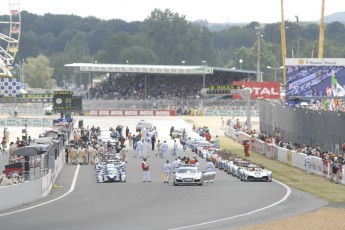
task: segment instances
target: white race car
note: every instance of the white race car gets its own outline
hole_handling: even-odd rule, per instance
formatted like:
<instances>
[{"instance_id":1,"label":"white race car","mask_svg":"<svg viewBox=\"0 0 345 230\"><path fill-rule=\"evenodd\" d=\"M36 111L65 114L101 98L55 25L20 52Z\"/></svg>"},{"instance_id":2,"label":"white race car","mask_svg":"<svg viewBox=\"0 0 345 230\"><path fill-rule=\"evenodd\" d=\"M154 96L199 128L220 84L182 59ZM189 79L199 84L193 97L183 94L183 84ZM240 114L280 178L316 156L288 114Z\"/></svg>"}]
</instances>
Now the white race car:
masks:
<instances>
[{"instance_id":1,"label":"white race car","mask_svg":"<svg viewBox=\"0 0 345 230\"><path fill-rule=\"evenodd\" d=\"M203 185L203 173L198 170L199 169L194 166L193 166L185 165L187 166L183 166L179 167L179 168L174 175L174 183L173 181L174 186L179 185Z\"/></svg>"},{"instance_id":2,"label":"white race car","mask_svg":"<svg viewBox=\"0 0 345 230\"><path fill-rule=\"evenodd\" d=\"M241 173L240 177L241 181L266 181L271 182L272 180L272 171L270 171L259 166L255 165L248 165L248 167L244 167L242 172Z\"/></svg>"}]
</instances>

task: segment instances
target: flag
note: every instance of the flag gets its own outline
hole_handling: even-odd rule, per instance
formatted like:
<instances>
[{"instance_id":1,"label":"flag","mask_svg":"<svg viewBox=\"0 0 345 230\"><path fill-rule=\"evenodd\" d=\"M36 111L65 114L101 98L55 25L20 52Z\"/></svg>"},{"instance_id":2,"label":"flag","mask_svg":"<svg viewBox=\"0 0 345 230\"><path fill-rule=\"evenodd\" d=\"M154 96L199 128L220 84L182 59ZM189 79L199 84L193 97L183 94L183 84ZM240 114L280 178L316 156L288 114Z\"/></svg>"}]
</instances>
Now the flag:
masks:
<instances>
[{"instance_id":1,"label":"flag","mask_svg":"<svg viewBox=\"0 0 345 230\"><path fill-rule=\"evenodd\" d=\"M333 96L345 96L345 89L340 85L335 77L334 72L332 69L331 85L333 94Z\"/></svg>"}]
</instances>

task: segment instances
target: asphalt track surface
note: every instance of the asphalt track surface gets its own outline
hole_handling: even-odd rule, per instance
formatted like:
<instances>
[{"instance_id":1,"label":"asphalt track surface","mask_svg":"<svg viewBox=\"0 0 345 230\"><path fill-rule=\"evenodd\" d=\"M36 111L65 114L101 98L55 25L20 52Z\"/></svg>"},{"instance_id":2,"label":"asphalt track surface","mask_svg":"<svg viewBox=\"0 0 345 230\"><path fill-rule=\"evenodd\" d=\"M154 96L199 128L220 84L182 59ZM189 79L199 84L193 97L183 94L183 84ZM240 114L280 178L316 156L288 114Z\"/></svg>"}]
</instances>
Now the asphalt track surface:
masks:
<instances>
[{"instance_id":1,"label":"asphalt track surface","mask_svg":"<svg viewBox=\"0 0 345 230\"><path fill-rule=\"evenodd\" d=\"M81 229L85 230L98 229L138 229L142 230L191 229L232 229L292 216L315 210L327 204L327 202L297 190L292 190L277 182L243 182L217 169L216 181L211 184L206 183L202 186L173 186L172 183L166 184L162 182L161 176L164 160L154 154L149 158L151 182L142 183L141 159L133 158L133 151L129 152L127 168L127 183L96 183L96 176L94 167L90 165L76 166L68 165L64 167L55 184L63 188L54 188L48 196L40 200L11 209L0 212L0 229L6 230L29 229L41 230L54 229ZM154 120L148 119L157 127L160 140L165 140L172 145L172 140L168 139L169 128L172 124L177 128L185 127L190 129L190 125L180 120L172 118L158 118ZM117 126L116 124L128 125L133 131L138 118L84 118L84 126L93 123L103 127ZM184 152L180 149L180 155L193 156L190 151ZM200 159L202 170L205 165L205 161ZM216 129L214 133L221 132ZM169 155L170 160L174 159Z\"/></svg>"}]
</instances>

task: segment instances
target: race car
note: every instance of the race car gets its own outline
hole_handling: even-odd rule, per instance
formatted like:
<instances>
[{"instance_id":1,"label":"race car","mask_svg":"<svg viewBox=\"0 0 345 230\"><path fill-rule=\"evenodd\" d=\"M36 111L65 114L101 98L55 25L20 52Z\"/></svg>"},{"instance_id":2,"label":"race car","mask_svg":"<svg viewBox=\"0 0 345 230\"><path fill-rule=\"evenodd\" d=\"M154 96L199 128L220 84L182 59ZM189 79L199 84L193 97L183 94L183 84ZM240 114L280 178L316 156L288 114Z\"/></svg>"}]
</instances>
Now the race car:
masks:
<instances>
[{"instance_id":1,"label":"race car","mask_svg":"<svg viewBox=\"0 0 345 230\"><path fill-rule=\"evenodd\" d=\"M137 123L136 128L136 132L142 131L142 129L147 128L147 129L151 129L152 128L152 124L151 123L144 120L141 120Z\"/></svg>"},{"instance_id":2,"label":"race car","mask_svg":"<svg viewBox=\"0 0 345 230\"><path fill-rule=\"evenodd\" d=\"M214 144L209 142L210 141L203 140L205 141L198 141L191 145L191 149L193 153L194 152L201 156L202 156L201 154L201 150L212 147L216 147L215 146Z\"/></svg>"},{"instance_id":3,"label":"race car","mask_svg":"<svg viewBox=\"0 0 345 230\"><path fill-rule=\"evenodd\" d=\"M185 144L187 148L191 149L192 150L193 150L198 142L201 142L206 141L205 138L201 137L197 137L193 138L188 138Z\"/></svg>"},{"instance_id":4,"label":"race car","mask_svg":"<svg viewBox=\"0 0 345 230\"><path fill-rule=\"evenodd\" d=\"M203 185L203 173L198 170L198 168L192 165L186 165L178 168L178 169L174 175L174 183L173 181L174 186L181 185Z\"/></svg>"},{"instance_id":5,"label":"race car","mask_svg":"<svg viewBox=\"0 0 345 230\"><path fill-rule=\"evenodd\" d=\"M261 167L262 166L252 165L248 165L248 167L244 167L242 172L240 176L241 181L266 181L271 182L272 180L272 171L270 171Z\"/></svg>"},{"instance_id":6,"label":"race car","mask_svg":"<svg viewBox=\"0 0 345 230\"><path fill-rule=\"evenodd\" d=\"M182 135L183 131L179 130L174 130L171 135L171 138L178 138L182 137Z\"/></svg>"},{"instance_id":7,"label":"race car","mask_svg":"<svg viewBox=\"0 0 345 230\"><path fill-rule=\"evenodd\" d=\"M119 160L110 159L104 160L108 156L104 156L102 161L100 161L96 164L96 168L97 182L101 183L106 182L126 182L126 172L125 165L126 167L126 162Z\"/></svg>"}]
</instances>

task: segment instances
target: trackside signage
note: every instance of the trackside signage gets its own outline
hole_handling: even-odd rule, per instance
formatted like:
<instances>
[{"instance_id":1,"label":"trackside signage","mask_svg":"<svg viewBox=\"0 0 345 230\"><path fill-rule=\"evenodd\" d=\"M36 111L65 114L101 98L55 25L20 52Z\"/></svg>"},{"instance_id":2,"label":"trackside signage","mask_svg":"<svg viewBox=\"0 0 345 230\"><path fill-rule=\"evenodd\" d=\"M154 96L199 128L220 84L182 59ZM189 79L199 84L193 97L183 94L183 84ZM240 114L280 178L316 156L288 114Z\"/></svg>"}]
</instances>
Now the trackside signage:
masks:
<instances>
[{"instance_id":1,"label":"trackside signage","mask_svg":"<svg viewBox=\"0 0 345 230\"><path fill-rule=\"evenodd\" d=\"M251 99L263 98L268 99L279 99L280 97L280 83L278 82L233 82L233 85L242 85L242 89L249 89L251 92ZM237 94L233 94L233 98L237 99L242 98Z\"/></svg>"},{"instance_id":2,"label":"trackside signage","mask_svg":"<svg viewBox=\"0 0 345 230\"><path fill-rule=\"evenodd\" d=\"M176 111L174 110L91 110L90 112L90 116L176 116Z\"/></svg>"}]
</instances>

